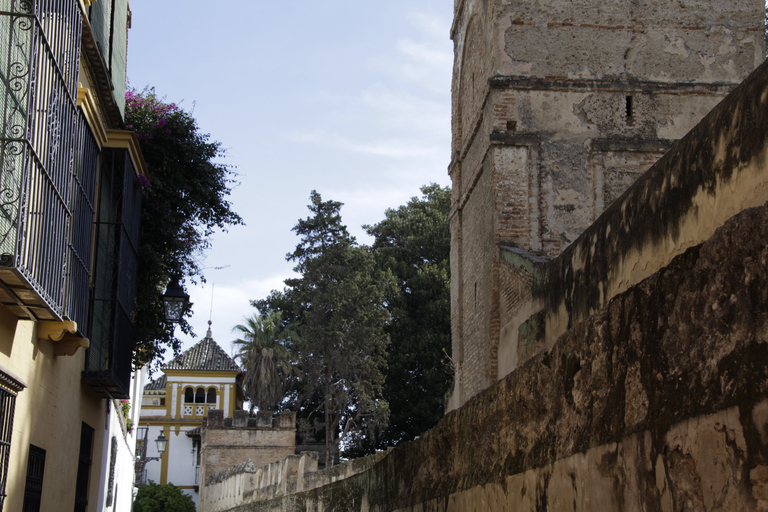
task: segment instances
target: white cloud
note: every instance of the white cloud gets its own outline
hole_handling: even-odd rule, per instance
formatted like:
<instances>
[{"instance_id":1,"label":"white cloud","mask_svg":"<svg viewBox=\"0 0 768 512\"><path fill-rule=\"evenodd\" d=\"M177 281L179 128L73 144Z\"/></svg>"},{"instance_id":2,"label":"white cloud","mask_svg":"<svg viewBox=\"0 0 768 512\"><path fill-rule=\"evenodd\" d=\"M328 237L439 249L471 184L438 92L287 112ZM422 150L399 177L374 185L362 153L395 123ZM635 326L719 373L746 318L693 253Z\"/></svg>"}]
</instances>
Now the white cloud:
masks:
<instances>
[{"instance_id":1,"label":"white cloud","mask_svg":"<svg viewBox=\"0 0 768 512\"><path fill-rule=\"evenodd\" d=\"M412 139L383 139L367 142L356 142L344 135L321 130L295 133L291 138L295 141L335 148L344 151L366 154L382 157L395 158L412 158L435 154L435 148L423 145Z\"/></svg>"},{"instance_id":2,"label":"white cloud","mask_svg":"<svg viewBox=\"0 0 768 512\"><path fill-rule=\"evenodd\" d=\"M295 275L290 271L284 274L277 274L262 278L239 280L235 275L233 281L222 284L211 282L201 285L189 287L190 301L194 303L195 316L190 320L197 338L185 336L178 332L179 338L183 340L183 350L187 349L204 337L208 327L207 322L210 314L212 322L212 331L213 337L225 350L230 351L230 342L238 337L232 330L234 326L243 322L244 317L256 313L255 309L250 306L249 300L265 298L273 290L282 290L284 286L284 280Z\"/></svg>"}]
</instances>

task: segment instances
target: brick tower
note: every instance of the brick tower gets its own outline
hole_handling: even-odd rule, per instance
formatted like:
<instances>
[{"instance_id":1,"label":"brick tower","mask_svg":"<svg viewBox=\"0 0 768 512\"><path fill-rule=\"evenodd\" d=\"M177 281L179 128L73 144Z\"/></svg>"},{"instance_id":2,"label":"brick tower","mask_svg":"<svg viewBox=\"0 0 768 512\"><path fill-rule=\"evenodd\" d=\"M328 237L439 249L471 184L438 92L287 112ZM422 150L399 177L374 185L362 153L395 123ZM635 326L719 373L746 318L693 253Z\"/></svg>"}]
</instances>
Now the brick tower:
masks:
<instances>
[{"instance_id":1,"label":"brick tower","mask_svg":"<svg viewBox=\"0 0 768 512\"><path fill-rule=\"evenodd\" d=\"M503 263L502 252L511 249L531 260L556 257L651 165L764 59L764 2L756 0L455 0L455 17L451 32L455 54L452 90L452 161L449 169L453 187L451 270L452 274L452 331L456 384L448 409L456 408L523 362L521 357L499 357L503 326L520 324L532 314L524 306L530 273L516 273Z\"/></svg>"}]
</instances>

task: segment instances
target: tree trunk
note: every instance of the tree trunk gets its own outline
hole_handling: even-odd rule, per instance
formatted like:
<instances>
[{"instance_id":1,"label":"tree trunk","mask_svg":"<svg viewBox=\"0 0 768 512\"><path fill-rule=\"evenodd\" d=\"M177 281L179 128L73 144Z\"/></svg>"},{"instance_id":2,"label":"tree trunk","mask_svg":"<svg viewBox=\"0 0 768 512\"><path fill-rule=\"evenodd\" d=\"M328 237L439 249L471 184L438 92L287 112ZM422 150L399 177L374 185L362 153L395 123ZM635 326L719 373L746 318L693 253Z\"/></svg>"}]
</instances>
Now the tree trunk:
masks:
<instances>
[{"instance_id":1,"label":"tree trunk","mask_svg":"<svg viewBox=\"0 0 768 512\"><path fill-rule=\"evenodd\" d=\"M331 418L331 414L330 410L331 404L330 390L326 390L324 407L325 431L325 460L326 468L334 465L335 459L332 455L333 437L332 429L330 424Z\"/></svg>"}]
</instances>

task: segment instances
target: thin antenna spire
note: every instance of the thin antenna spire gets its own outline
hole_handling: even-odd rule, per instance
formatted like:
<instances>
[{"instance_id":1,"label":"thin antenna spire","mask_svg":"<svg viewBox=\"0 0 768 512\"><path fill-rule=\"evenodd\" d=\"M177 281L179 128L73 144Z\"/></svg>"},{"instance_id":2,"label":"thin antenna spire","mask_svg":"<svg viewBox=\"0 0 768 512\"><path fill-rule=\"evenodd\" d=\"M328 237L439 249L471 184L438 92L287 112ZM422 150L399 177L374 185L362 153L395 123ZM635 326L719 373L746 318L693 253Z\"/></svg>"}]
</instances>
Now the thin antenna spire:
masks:
<instances>
[{"instance_id":1,"label":"thin antenna spire","mask_svg":"<svg viewBox=\"0 0 768 512\"><path fill-rule=\"evenodd\" d=\"M210 307L208 325L207 336L208 338L212 338L212 331L211 329L212 321L213 297L213 291L215 287L215 283L212 283L212 290Z\"/></svg>"},{"instance_id":2,"label":"thin antenna spire","mask_svg":"<svg viewBox=\"0 0 768 512\"><path fill-rule=\"evenodd\" d=\"M212 283L212 289L210 305L209 318L209 322L211 321L212 317L213 302L214 296L215 283Z\"/></svg>"}]
</instances>

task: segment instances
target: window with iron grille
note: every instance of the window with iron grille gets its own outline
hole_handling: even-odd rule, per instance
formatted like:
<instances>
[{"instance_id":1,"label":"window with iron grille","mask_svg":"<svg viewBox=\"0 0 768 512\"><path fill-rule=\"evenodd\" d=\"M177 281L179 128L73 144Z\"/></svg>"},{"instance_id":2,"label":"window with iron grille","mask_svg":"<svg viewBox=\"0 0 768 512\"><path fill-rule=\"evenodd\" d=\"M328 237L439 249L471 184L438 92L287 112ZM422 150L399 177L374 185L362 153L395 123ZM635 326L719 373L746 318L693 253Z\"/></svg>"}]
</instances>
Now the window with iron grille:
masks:
<instances>
[{"instance_id":1,"label":"window with iron grille","mask_svg":"<svg viewBox=\"0 0 768 512\"><path fill-rule=\"evenodd\" d=\"M43 484L43 480L46 454L46 450L30 444L29 451L23 508L23 512L40 512Z\"/></svg>"},{"instance_id":2,"label":"window with iron grille","mask_svg":"<svg viewBox=\"0 0 768 512\"><path fill-rule=\"evenodd\" d=\"M11 312L20 317L55 321L64 315L65 274L68 230L72 220L69 205L73 151L77 126L77 96L82 18L78 1L37 0L5 2L0 17L0 108L4 109L0 123L0 196L0 265L25 284L25 291L7 302ZM47 306L36 310L28 306L41 301Z\"/></svg>"},{"instance_id":3,"label":"window with iron grille","mask_svg":"<svg viewBox=\"0 0 768 512\"><path fill-rule=\"evenodd\" d=\"M113 503L113 490L115 486L115 477L116 463L118 443L116 436L112 436L111 440L110 463L108 489L106 501L106 506L111 507Z\"/></svg>"},{"instance_id":4,"label":"window with iron grille","mask_svg":"<svg viewBox=\"0 0 768 512\"><path fill-rule=\"evenodd\" d=\"M6 495L5 491L7 478L11 441L11 437L15 405L16 394L0 387L0 425L0 511L2 510L4 501Z\"/></svg>"},{"instance_id":5,"label":"window with iron grille","mask_svg":"<svg viewBox=\"0 0 768 512\"><path fill-rule=\"evenodd\" d=\"M91 258L94 220L96 205L96 187L100 150L83 112L79 109L78 114L72 176L72 192L70 198L70 210L72 217L68 243L67 280L65 310L66 317L77 322L79 330L83 336L89 337L88 326L89 287L91 280Z\"/></svg>"},{"instance_id":6,"label":"window with iron grille","mask_svg":"<svg viewBox=\"0 0 768 512\"><path fill-rule=\"evenodd\" d=\"M15 406L15 400L18 392L25 388L25 384L0 367L0 512L2 512L6 495L6 487L9 463Z\"/></svg>"},{"instance_id":7,"label":"window with iron grille","mask_svg":"<svg viewBox=\"0 0 768 512\"><path fill-rule=\"evenodd\" d=\"M81 436L76 485L75 496L74 512L86 512L88 501L88 486L90 474L90 469L92 462L91 458L94 430L92 427L83 422L81 428Z\"/></svg>"},{"instance_id":8,"label":"window with iron grille","mask_svg":"<svg viewBox=\"0 0 768 512\"><path fill-rule=\"evenodd\" d=\"M95 247L89 329L91 344L86 353L86 366L83 377L101 396L115 398L128 398L134 341L132 318L135 302L136 278L138 267L139 218L141 199L135 181L137 174L127 150L106 148L102 152L99 184L97 218L95 225Z\"/></svg>"}]
</instances>

